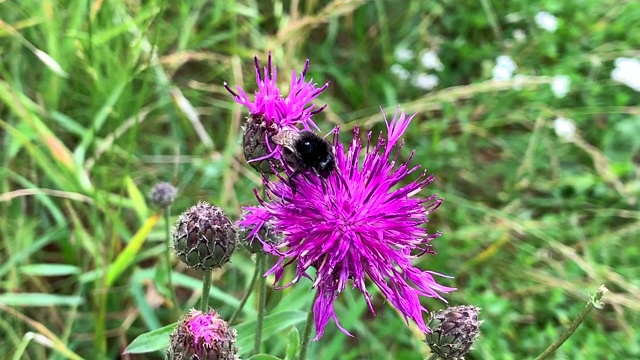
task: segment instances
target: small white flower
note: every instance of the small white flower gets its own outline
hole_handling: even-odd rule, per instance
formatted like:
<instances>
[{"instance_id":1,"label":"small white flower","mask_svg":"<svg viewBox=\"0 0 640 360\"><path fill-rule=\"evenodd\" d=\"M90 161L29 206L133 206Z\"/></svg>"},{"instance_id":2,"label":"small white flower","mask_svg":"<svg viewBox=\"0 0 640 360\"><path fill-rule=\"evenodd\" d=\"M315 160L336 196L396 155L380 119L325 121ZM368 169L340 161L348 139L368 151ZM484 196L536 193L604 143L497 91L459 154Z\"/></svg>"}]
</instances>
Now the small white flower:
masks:
<instances>
[{"instance_id":1,"label":"small white flower","mask_svg":"<svg viewBox=\"0 0 640 360\"><path fill-rule=\"evenodd\" d=\"M549 32L555 32L558 27L558 22L556 17L550 13L545 11L541 11L535 15L534 19L538 27Z\"/></svg>"},{"instance_id":2,"label":"small white flower","mask_svg":"<svg viewBox=\"0 0 640 360\"><path fill-rule=\"evenodd\" d=\"M403 47L399 47L395 49L394 54L395 59L400 62L407 62L414 59L415 57L415 52L411 50Z\"/></svg>"},{"instance_id":3,"label":"small white flower","mask_svg":"<svg viewBox=\"0 0 640 360\"><path fill-rule=\"evenodd\" d=\"M502 55L496 59L496 64L492 71L493 79L502 81L511 79L514 73L517 68L517 66L510 56Z\"/></svg>"},{"instance_id":4,"label":"small white flower","mask_svg":"<svg viewBox=\"0 0 640 360\"><path fill-rule=\"evenodd\" d=\"M439 58L437 53L432 50L430 50L424 53L423 53L420 59L421 62L423 66L427 69L434 69L438 71L443 71L444 67Z\"/></svg>"},{"instance_id":5,"label":"small white flower","mask_svg":"<svg viewBox=\"0 0 640 360\"><path fill-rule=\"evenodd\" d=\"M512 77L513 73L504 68L496 66L497 67L494 67L492 72L492 76L494 80L503 81L510 80Z\"/></svg>"},{"instance_id":6,"label":"small white flower","mask_svg":"<svg viewBox=\"0 0 640 360\"><path fill-rule=\"evenodd\" d=\"M504 55L500 55L496 60L496 65L502 67L511 72L513 72L517 69L517 65L516 64L510 56Z\"/></svg>"},{"instance_id":7,"label":"small white flower","mask_svg":"<svg viewBox=\"0 0 640 360\"><path fill-rule=\"evenodd\" d=\"M401 65L396 63L397 64L393 64L390 68L390 71L400 79L405 80L409 79L410 75L411 75L410 72Z\"/></svg>"},{"instance_id":8,"label":"small white flower","mask_svg":"<svg viewBox=\"0 0 640 360\"><path fill-rule=\"evenodd\" d=\"M565 75L557 75L552 78L551 84L551 89L556 98L562 98L566 96L569 90L570 82L570 78Z\"/></svg>"},{"instance_id":9,"label":"small white flower","mask_svg":"<svg viewBox=\"0 0 640 360\"><path fill-rule=\"evenodd\" d=\"M566 141L570 141L574 138L576 131L576 127L574 121L570 119L562 117L559 117L555 119L553 124L556 135L560 138Z\"/></svg>"},{"instance_id":10,"label":"small white flower","mask_svg":"<svg viewBox=\"0 0 640 360\"><path fill-rule=\"evenodd\" d=\"M426 90L431 90L436 87L439 83L439 79L436 75L423 73L421 73L411 78L411 84L415 87Z\"/></svg>"},{"instance_id":11,"label":"small white flower","mask_svg":"<svg viewBox=\"0 0 640 360\"><path fill-rule=\"evenodd\" d=\"M515 41L516 42L520 43L525 41L526 39L526 34L524 30L520 29L515 29L512 33L512 35Z\"/></svg>"},{"instance_id":12,"label":"small white flower","mask_svg":"<svg viewBox=\"0 0 640 360\"><path fill-rule=\"evenodd\" d=\"M611 73L611 78L615 81L623 84L631 88L636 91L640 92L640 60L632 58L619 57L614 60L615 67Z\"/></svg>"}]
</instances>

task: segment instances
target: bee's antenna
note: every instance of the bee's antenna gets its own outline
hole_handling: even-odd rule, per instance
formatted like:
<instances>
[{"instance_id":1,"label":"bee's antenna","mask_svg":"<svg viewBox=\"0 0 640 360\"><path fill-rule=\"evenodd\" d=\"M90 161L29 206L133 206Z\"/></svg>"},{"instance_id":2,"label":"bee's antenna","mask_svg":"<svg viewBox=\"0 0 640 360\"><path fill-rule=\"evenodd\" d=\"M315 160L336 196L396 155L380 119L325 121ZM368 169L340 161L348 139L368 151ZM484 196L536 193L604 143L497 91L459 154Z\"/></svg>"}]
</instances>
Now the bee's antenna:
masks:
<instances>
[{"instance_id":1,"label":"bee's antenna","mask_svg":"<svg viewBox=\"0 0 640 360\"><path fill-rule=\"evenodd\" d=\"M325 139L330 135L334 133L335 133L335 132L337 128L335 126L332 130L331 128L331 131L330 131L322 138Z\"/></svg>"}]
</instances>

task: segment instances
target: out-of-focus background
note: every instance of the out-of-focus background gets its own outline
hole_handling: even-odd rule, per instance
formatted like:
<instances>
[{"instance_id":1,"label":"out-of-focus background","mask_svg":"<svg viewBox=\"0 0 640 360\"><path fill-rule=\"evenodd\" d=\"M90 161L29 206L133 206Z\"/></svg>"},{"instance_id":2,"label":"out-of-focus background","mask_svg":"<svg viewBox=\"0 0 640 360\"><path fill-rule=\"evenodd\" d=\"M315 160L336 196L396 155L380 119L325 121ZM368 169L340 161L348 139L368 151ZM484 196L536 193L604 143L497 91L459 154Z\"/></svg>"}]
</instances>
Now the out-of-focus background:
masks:
<instances>
[{"instance_id":1,"label":"out-of-focus background","mask_svg":"<svg viewBox=\"0 0 640 360\"><path fill-rule=\"evenodd\" d=\"M180 189L171 219L199 200L209 200L237 218L242 206L256 203L252 191L261 179L244 163L239 144L245 112L224 89L223 80L255 91L253 55L264 61L271 50L282 88L287 90L292 68L300 72L307 58L311 61L309 74L317 83L332 82L316 103L329 105L316 119L324 133L340 124L345 140L354 124L366 130L382 131L380 107L389 115L398 107L417 116L409 128L402 157L416 150L415 161L437 176L428 190L445 198L444 204L431 217L428 229L444 233L434 243L437 255L423 257L419 266L456 277L442 282L460 289L446 297L451 304L472 304L482 307L482 334L468 359L524 359L534 357L559 336L602 283L609 288L604 309L593 312L555 355L555 359L640 359L640 287L639 212L640 178L640 2L630 0L506 1L346 1L82 1L0 1L0 352L7 359L59 359L73 351L85 358L116 358L137 335L176 321L164 298L164 280L157 271L164 246L164 220L148 200L149 189L158 181L170 181ZM311 345L311 359L422 359L429 353L419 334L376 294L376 316L371 316L359 293L346 291L335 308L341 321L356 337L346 337L330 324L322 340ZM253 272L253 263L247 251L237 250L230 265L215 273L212 302L225 318L233 312ZM312 298L308 280L286 290L268 292L269 311L306 310ZM201 273L187 270L175 258L176 288L183 307L194 306L199 298ZM265 350L283 356L289 327L268 332ZM117 259L124 247L134 241L140 250ZM255 298L251 296L244 318L255 316ZM424 305L435 310L446 306L436 300L424 300ZM123 358L162 358L157 354Z\"/></svg>"}]
</instances>

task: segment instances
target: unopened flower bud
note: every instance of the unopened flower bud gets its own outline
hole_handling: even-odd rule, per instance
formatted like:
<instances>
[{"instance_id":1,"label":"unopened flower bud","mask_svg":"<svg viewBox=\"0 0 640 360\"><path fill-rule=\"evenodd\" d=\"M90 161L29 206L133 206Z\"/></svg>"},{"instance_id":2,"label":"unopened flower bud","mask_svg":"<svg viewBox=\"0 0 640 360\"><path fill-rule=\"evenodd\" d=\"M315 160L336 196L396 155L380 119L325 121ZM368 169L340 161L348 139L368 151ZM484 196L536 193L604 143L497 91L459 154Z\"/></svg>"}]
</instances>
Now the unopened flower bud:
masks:
<instances>
[{"instance_id":1,"label":"unopened flower bud","mask_svg":"<svg viewBox=\"0 0 640 360\"><path fill-rule=\"evenodd\" d=\"M247 119L244 129L242 143L243 153L246 160L256 171L267 174L273 174L273 172L270 161L266 160L251 161L253 160L264 157L272 152L269 148L273 149L277 146L274 142L267 143L276 130L268 128L265 120L263 116L258 116L250 115Z\"/></svg>"},{"instance_id":2,"label":"unopened flower bud","mask_svg":"<svg viewBox=\"0 0 640 360\"><path fill-rule=\"evenodd\" d=\"M234 360L238 359L237 354L238 350L235 345L237 334L236 330L232 328L222 319L218 313L213 310L207 313L203 313L194 309L192 309L179 323L174 331L170 336L170 345L167 351L167 355L170 360Z\"/></svg>"},{"instance_id":3,"label":"unopened flower bud","mask_svg":"<svg viewBox=\"0 0 640 360\"><path fill-rule=\"evenodd\" d=\"M272 224L267 222L258 231L257 236L250 236L253 231L254 227L240 227L239 232L239 237L240 241L248 251L254 254L259 253L264 253L263 243L259 239L270 244L278 244L282 238L282 234L275 231Z\"/></svg>"},{"instance_id":4,"label":"unopened flower bud","mask_svg":"<svg viewBox=\"0 0 640 360\"><path fill-rule=\"evenodd\" d=\"M237 243L237 235L235 226L221 209L206 202L200 202L183 213L178 220L177 224L173 231L173 243L176 254L187 266L201 270L206 270L222 266L229 261Z\"/></svg>"},{"instance_id":5,"label":"unopened flower bud","mask_svg":"<svg viewBox=\"0 0 640 360\"><path fill-rule=\"evenodd\" d=\"M454 306L437 312L432 315L428 325L433 331L426 336L426 342L434 353L444 360L462 360L470 350L473 344L479 335L479 327L481 323L478 319L479 308L474 306Z\"/></svg>"},{"instance_id":6,"label":"unopened flower bud","mask_svg":"<svg viewBox=\"0 0 640 360\"><path fill-rule=\"evenodd\" d=\"M177 194L177 190L174 186L167 182L162 182L155 184L151 191L151 201L155 204L160 207L166 207L174 202Z\"/></svg>"}]
</instances>

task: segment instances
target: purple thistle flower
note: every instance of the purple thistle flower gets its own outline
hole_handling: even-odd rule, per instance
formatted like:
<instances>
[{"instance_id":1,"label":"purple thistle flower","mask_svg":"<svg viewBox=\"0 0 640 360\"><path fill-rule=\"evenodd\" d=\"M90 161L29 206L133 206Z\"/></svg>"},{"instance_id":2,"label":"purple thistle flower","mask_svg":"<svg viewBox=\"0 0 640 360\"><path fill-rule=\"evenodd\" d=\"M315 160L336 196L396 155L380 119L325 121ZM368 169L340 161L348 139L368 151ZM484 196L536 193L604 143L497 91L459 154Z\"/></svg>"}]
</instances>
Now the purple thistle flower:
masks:
<instances>
[{"instance_id":1,"label":"purple thistle flower","mask_svg":"<svg viewBox=\"0 0 640 360\"><path fill-rule=\"evenodd\" d=\"M272 64L271 52L269 53L268 65L261 70L258 58L254 57L256 76L256 81L258 88L255 92L255 98L253 102L241 87L235 85L235 92L225 81L224 86L233 97L236 102L248 108L250 115L250 119L264 121L264 127L268 130L264 134L264 143L268 148L268 154L257 158L249 159L250 162L266 160L272 158L281 159L282 148L271 141L271 137L283 130L299 130L299 124L306 130L313 128L320 130L311 117L323 111L326 105L314 110L315 106L309 103L319 96L328 86L328 82L318 89L312 79L306 82L305 77L309 67L309 60L307 59L303 70L298 77L294 69L292 73L289 94L285 97L281 96L277 83L277 69Z\"/></svg>"},{"instance_id":2,"label":"purple thistle flower","mask_svg":"<svg viewBox=\"0 0 640 360\"><path fill-rule=\"evenodd\" d=\"M340 330L349 335L348 331L341 327L333 308L333 303L345 288L348 280L353 280L353 286L362 292L370 310L374 311L365 282L366 276L377 286L386 299L404 315L405 320L412 319L423 332L430 332L421 314L428 311L420 303L420 296L439 298L446 302L438 293L447 293L456 289L437 284L433 275L446 276L432 271L418 269L411 264L412 260L427 253L433 253L429 243L441 233L428 234L422 226L428 221L427 216L442 204L435 194L424 198L414 197L435 179L424 172L414 181L401 187L401 181L421 166L409 166L413 153L406 162L395 164L404 141L398 142L413 118L397 111L390 123L385 117L387 128L386 140L380 133L377 143L373 145L370 131L363 159L359 155L363 148L356 126L352 142L346 151L334 132L333 144L335 149L336 169L326 180L310 174L301 174L291 179L297 188L295 195L285 179L278 175L279 181L263 180L266 190L266 197L262 198L256 193L260 206L245 207L246 214L239 225L254 228L249 235L262 241L266 252L279 256L279 261L266 275L274 273L277 282L281 280L285 267L295 264L296 277L287 286L297 282L303 277L310 278L319 294L313 306L317 340L322 336L329 319L333 319ZM284 236L280 242L274 245L260 239L259 230L268 223ZM306 271L311 267L317 269L314 280Z\"/></svg>"},{"instance_id":3,"label":"purple thistle flower","mask_svg":"<svg viewBox=\"0 0 640 360\"><path fill-rule=\"evenodd\" d=\"M167 350L168 358L173 360L194 359L204 359L237 360L237 355L238 349L236 345L237 332L226 323L214 309L206 313L192 309L179 321L178 325L174 331L170 336L170 345Z\"/></svg>"}]
</instances>

